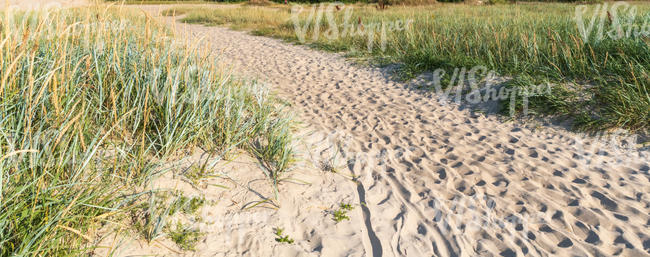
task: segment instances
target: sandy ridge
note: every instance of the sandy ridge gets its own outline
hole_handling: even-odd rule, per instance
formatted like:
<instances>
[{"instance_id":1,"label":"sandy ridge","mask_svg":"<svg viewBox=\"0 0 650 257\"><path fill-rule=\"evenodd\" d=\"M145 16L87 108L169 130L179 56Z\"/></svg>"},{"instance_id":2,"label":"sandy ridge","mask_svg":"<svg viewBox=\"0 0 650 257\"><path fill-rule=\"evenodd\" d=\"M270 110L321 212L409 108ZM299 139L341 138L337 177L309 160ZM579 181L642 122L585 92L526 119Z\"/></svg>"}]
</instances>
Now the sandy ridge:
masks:
<instances>
[{"instance_id":1,"label":"sandy ridge","mask_svg":"<svg viewBox=\"0 0 650 257\"><path fill-rule=\"evenodd\" d=\"M445 104L429 94L408 89L407 85L390 80L381 69L355 66L339 56L223 28L176 23L176 29L184 38L200 39L239 72L265 81L283 98L292 103L300 118L321 134L320 138L336 138L338 162L341 172L357 176L354 195L363 222L354 222L355 229L346 229L338 243L325 244L313 249L306 248L295 255L354 256L491 256L495 255L568 256L642 256L650 254L650 180L648 151L615 148L611 145L601 145L595 138L583 138L573 133L546 127L537 129L512 122L504 123L491 116L475 115L452 104ZM263 246L246 252L252 256L270 256ZM164 7L142 7L154 16ZM242 254L234 251L223 254L233 256ZM316 185L309 190L325 190ZM346 246L345 251L333 248Z\"/></svg>"}]
</instances>

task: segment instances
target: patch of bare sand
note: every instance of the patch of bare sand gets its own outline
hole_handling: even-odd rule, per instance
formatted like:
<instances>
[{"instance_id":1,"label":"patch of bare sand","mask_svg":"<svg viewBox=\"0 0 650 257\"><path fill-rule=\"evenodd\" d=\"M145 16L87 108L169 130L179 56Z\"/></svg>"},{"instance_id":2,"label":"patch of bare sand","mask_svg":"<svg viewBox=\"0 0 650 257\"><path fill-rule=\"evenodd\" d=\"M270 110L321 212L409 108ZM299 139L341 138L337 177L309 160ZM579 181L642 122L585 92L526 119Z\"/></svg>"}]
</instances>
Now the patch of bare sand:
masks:
<instances>
[{"instance_id":1,"label":"patch of bare sand","mask_svg":"<svg viewBox=\"0 0 650 257\"><path fill-rule=\"evenodd\" d=\"M333 168L342 166L341 159L334 158L336 150L333 136L313 131L300 135L297 145L299 162L285 177L280 185L278 199L275 200L271 184L256 160L243 153L236 154L228 160L213 156L197 148L179 160L167 164L162 175L155 179L149 189L155 192L171 192L172 197L181 195L205 199L205 204L194 214L176 212L173 216L163 217L166 225L160 226L174 229L178 222L188 229L193 229L201 233L193 251L181 249L170 237L167 229L160 230L155 239L148 243L140 231L134 228L134 222L126 218L122 223L106 226L96 233L98 249L94 252L94 256L309 256L319 253L335 256L350 256L362 242L360 237L347 237L359 232L358 227L351 224L362 223L361 207L356 204L356 185L348 174L322 171L323 164L330 164ZM336 222L333 215L341 203L350 203L354 207L347 215L349 219ZM282 228L287 236L296 241L292 244L278 243L274 233L276 228ZM192 173L204 168L205 172L198 181ZM162 210L169 206L161 205Z\"/></svg>"},{"instance_id":2,"label":"patch of bare sand","mask_svg":"<svg viewBox=\"0 0 650 257\"><path fill-rule=\"evenodd\" d=\"M266 82L282 97L292 103L302 120L318 133L309 148L330 150L306 150L326 162L332 161L337 174L307 168L303 170L313 184L306 186L282 185L281 210L230 209L234 214L261 213L271 218L254 226L264 228L259 230L242 229L231 232L224 230L203 242L208 245L191 254L199 256L307 256L311 255L334 256L603 256L644 256L650 254L650 182L648 149L620 148L624 143L602 143L602 138L587 137L551 127L525 126L516 122L503 122L492 116L478 115L389 79L382 69L354 66L340 56L223 28L175 23L179 37L194 41L200 40L214 52L220 52L222 60L235 66L237 70ZM351 221L335 225L320 207L333 207L340 201L349 200L357 206L351 214ZM272 226L284 226L296 242L293 246L273 242ZM230 246L220 243L242 231L252 231L238 250L216 251ZM213 210L215 217L228 214L228 204ZM165 6L144 8L154 16ZM355 182L350 182L343 174L355 177Z\"/></svg>"}]
</instances>

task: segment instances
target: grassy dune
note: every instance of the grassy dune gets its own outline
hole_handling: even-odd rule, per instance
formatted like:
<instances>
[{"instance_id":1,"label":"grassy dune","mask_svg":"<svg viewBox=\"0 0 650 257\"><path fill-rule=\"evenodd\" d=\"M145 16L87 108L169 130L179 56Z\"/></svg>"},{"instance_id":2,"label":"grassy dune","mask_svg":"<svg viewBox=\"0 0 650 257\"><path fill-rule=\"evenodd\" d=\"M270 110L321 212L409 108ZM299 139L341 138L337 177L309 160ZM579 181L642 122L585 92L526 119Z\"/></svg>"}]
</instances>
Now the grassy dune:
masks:
<instances>
[{"instance_id":1,"label":"grassy dune","mask_svg":"<svg viewBox=\"0 0 650 257\"><path fill-rule=\"evenodd\" d=\"M374 34L367 33L339 35L329 38L324 36L331 24L325 13L320 23L320 32L314 34L315 15L309 17L310 5L298 17L300 27L307 24L306 41L299 41L289 6L260 7L242 7L232 10L186 8L180 7L165 11L169 15L180 13L186 14L185 22L212 25L226 25L235 29L248 30L255 34L280 38L293 42L302 42L321 49L347 52L353 56L369 58L382 63L402 63L400 74L408 79L422 72L443 68L451 74L454 68L482 65L503 75L513 77L507 86L511 88L525 88L547 82L557 84L550 95L531 97L531 113L572 119L578 129L595 130L623 127L632 130L647 130L650 126L650 93L648 89L650 82L647 69L650 65L650 37L625 37L615 40L607 38L597 42L592 34L588 40L583 40L575 20L575 4L533 4L476 6L460 4L446 4L418 7L392 7L381 12L368 5L354 5L351 15L346 19L345 11L333 11L333 20L340 33L346 25L357 28L359 20L363 24L413 20L411 26L406 30L388 31L382 35L380 27L374 29ZM633 23L639 26L650 21L650 4L641 2L632 4L638 7L637 16ZM610 22L605 22L605 32L615 28ZM585 24L591 17L591 11L585 15ZM570 83L576 83L585 86L575 86ZM516 109L521 111L521 102Z\"/></svg>"},{"instance_id":2,"label":"grassy dune","mask_svg":"<svg viewBox=\"0 0 650 257\"><path fill-rule=\"evenodd\" d=\"M169 32L138 14L124 10L87 8L82 10L55 11L47 13L0 13L0 210L0 256L45 256L78 255L91 250L95 228L108 221L124 218L134 206L142 206L141 199L150 193L142 190L170 155L180 150L198 146L222 157L235 149L242 149L257 157L267 169L268 175L275 183L291 161L289 119L280 113L280 108L263 87L256 84L231 78L215 59L173 42ZM148 213L143 221L149 234L160 233L161 219L153 213Z\"/></svg>"}]
</instances>

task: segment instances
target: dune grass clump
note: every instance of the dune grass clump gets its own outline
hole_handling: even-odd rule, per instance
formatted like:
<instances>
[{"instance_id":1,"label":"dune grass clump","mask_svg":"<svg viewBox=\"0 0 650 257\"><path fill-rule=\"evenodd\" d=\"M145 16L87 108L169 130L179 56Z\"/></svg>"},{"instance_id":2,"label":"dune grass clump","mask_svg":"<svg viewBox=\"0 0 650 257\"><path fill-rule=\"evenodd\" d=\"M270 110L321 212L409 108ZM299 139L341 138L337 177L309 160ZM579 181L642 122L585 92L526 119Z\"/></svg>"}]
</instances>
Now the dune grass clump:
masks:
<instances>
[{"instance_id":1,"label":"dune grass clump","mask_svg":"<svg viewBox=\"0 0 650 257\"><path fill-rule=\"evenodd\" d=\"M92 7L84 9L0 14L0 211L0 256L57 256L80 255L91 250L95 231L103 222L126 215L144 193L142 189L159 170L163 161L179 150L197 146L221 156L238 148L258 154L271 178L278 178L289 166L291 158L289 119L280 113L280 107L261 85L231 78L215 58L197 52L174 41L169 32L151 20L127 10Z\"/></svg>"},{"instance_id":2,"label":"dune grass clump","mask_svg":"<svg viewBox=\"0 0 650 257\"><path fill-rule=\"evenodd\" d=\"M531 100L530 112L540 115L551 115L574 119L578 129L596 130L622 127L631 130L647 130L650 126L650 93L648 89L650 82L647 69L650 65L650 38L646 36L632 36L615 39L593 40L593 34L587 41L582 38L575 17L576 4L545 3L479 6L459 4L443 4L413 8L396 6L380 11L369 5L347 5L340 11L331 8L323 11L321 22L315 22L318 12L318 5L305 5L302 13L294 17L289 6L258 7L242 7L231 10L178 7L187 15L182 21L212 25L226 25L235 29L250 30L253 34L275 37L331 51L343 51L355 57L365 57L384 64L400 63L399 75L404 78L411 78L423 72L441 68L452 74L455 68L471 68L479 65L495 71L500 75L514 78L507 87L529 87L548 82L557 86L550 95L538 96ZM630 22L642 29L650 20L650 4L635 1L638 15ZM394 23L411 21L407 29L383 32L375 26L372 34L370 24ZM294 23L296 17L300 30L305 29L305 40L301 42ZM604 33L616 28L613 22L605 21ZM339 35L326 37L332 27L338 28ZM586 86L579 90L569 85L573 83ZM355 29L355 33L343 33L346 28ZM593 17L587 12L584 23ZM354 8L346 19L348 8ZM330 12L334 23L329 21ZM631 17L621 15L625 20ZM575 97L576 93L585 97Z\"/></svg>"}]
</instances>

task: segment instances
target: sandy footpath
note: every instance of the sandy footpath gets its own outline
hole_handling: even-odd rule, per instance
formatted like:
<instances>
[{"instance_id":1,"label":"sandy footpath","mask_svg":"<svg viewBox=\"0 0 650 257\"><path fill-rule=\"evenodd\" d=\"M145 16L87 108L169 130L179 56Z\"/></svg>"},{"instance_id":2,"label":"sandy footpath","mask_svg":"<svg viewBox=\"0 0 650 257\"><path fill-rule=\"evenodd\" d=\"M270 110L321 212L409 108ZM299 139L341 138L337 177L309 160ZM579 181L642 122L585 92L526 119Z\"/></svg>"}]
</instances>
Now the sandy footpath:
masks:
<instances>
[{"instance_id":1,"label":"sandy footpath","mask_svg":"<svg viewBox=\"0 0 650 257\"><path fill-rule=\"evenodd\" d=\"M234 66L237 72L258 78L269 85L279 96L292 104L292 109L311 131L309 151L318 154L316 163L331 164L338 174L312 169L310 186L284 185L283 207L265 216L283 224L297 242L291 246L279 246L268 234L272 225L261 225L261 232L245 236L247 244L217 246L219 237L208 237L193 255L200 256L547 256L649 256L650 250L650 185L648 149L614 147L620 145L598 138L588 138L560 129L500 121L495 116L472 113L453 104L445 104L433 96L389 79L381 69L354 65L340 56L223 28L175 23L179 36L195 42L199 39L214 52L219 52L223 62ZM327 203L324 209L331 208L341 201L349 201L357 207L350 213L351 220L335 224L327 212L303 209ZM141 7L155 17L164 7ZM221 237L229 236L230 231L222 231Z\"/></svg>"}]
</instances>

